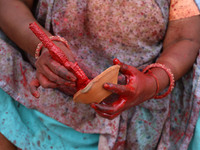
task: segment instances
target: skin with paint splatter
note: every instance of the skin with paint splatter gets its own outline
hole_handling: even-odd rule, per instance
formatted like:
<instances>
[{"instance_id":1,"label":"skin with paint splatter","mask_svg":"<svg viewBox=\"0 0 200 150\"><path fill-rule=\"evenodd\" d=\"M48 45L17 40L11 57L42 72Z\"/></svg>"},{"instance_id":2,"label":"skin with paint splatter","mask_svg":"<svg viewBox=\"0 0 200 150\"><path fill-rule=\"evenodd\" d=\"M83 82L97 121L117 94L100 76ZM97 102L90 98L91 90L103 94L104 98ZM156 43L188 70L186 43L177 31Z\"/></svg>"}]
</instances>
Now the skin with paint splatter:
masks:
<instances>
[{"instance_id":1,"label":"skin with paint splatter","mask_svg":"<svg viewBox=\"0 0 200 150\"><path fill-rule=\"evenodd\" d=\"M200 14L199 13L199 10L195 3L194 4L194 0L171 0L170 7L170 11L169 18L170 20L174 20L190 17L196 15Z\"/></svg>"}]
</instances>

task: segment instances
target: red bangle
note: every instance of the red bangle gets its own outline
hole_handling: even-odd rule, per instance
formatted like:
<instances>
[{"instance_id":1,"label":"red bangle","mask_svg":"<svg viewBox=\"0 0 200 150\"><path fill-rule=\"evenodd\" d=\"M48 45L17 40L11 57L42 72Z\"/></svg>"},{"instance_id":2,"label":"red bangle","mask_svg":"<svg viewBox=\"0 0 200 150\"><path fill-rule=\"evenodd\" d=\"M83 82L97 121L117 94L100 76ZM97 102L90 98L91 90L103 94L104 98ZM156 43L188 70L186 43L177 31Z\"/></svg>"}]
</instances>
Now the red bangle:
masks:
<instances>
[{"instance_id":1,"label":"red bangle","mask_svg":"<svg viewBox=\"0 0 200 150\"><path fill-rule=\"evenodd\" d=\"M174 86L174 81L175 83L174 76L169 68L168 68L164 65L159 63L155 63L155 64L148 65L143 71L143 73L147 72L149 69L154 68L161 68L167 73L170 80L170 84L168 90L162 95L157 95L153 97L156 99L160 99L165 97L173 90Z\"/></svg>"},{"instance_id":2,"label":"red bangle","mask_svg":"<svg viewBox=\"0 0 200 150\"><path fill-rule=\"evenodd\" d=\"M51 39L53 41L59 41L63 43L63 45L64 43L66 47L70 49L68 42L63 38L59 36L50 36L49 39ZM35 51L35 58L38 59L40 55L42 47L43 47L43 43L41 41L37 46L36 50Z\"/></svg>"}]
</instances>

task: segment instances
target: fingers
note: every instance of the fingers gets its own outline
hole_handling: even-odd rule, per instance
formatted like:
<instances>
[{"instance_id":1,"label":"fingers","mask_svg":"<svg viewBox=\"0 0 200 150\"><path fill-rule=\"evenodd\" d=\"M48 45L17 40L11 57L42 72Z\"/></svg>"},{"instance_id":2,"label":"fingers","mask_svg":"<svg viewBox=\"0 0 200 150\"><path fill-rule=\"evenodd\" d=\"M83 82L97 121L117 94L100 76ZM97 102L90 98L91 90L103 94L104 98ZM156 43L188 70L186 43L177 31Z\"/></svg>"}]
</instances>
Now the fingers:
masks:
<instances>
[{"instance_id":1,"label":"fingers","mask_svg":"<svg viewBox=\"0 0 200 150\"><path fill-rule=\"evenodd\" d=\"M102 118L106 118L110 120L111 120L117 117L121 112L114 114L110 115L110 114L100 112L96 110L95 110L99 116L104 117Z\"/></svg>"},{"instance_id":2,"label":"fingers","mask_svg":"<svg viewBox=\"0 0 200 150\"><path fill-rule=\"evenodd\" d=\"M39 91L38 93L37 89L40 85L39 81L37 79L33 79L31 82L29 88L30 86L30 91L33 96L37 98L41 97L40 96Z\"/></svg>"},{"instance_id":3,"label":"fingers","mask_svg":"<svg viewBox=\"0 0 200 150\"><path fill-rule=\"evenodd\" d=\"M55 61L52 61L46 65L53 71L51 72L53 72L61 77L61 78L66 79L72 81L76 82L74 81L76 81L76 76L65 68L65 67L61 65L57 62Z\"/></svg>"},{"instance_id":4,"label":"fingers","mask_svg":"<svg viewBox=\"0 0 200 150\"><path fill-rule=\"evenodd\" d=\"M112 105L102 104L104 103L100 104L96 104L96 103L91 104L91 107L95 109L95 110L100 116L110 119L112 119L117 116L122 112L125 107L124 107L127 100L121 97L116 101L111 104Z\"/></svg>"},{"instance_id":5,"label":"fingers","mask_svg":"<svg viewBox=\"0 0 200 150\"><path fill-rule=\"evenodd\" d=\"M135 74L135 72L139 71L134 67L128 65L121 62L116 58L113 60L113 64L115 65L119 65L120 67L120 72L125 75L129 75L134 76Z\"/></svg>"},{"instance_id":6,"label":"fingers","mask_svg":"<svg viewBox=\"0 0 200 150\"><path fill-rule=\"evenodd\" d=\"M129 94L133 94L134 92L134 88L130 87L131 86L121 85L117 84L105 83L103 87L105 87L103 88L113 93L123 96L128 96Z\"/></svg>"},{"instance_id":7,"label":"fingers","mask_svg":"<svg viewBox=\"0 0 200 150\"><path fill-rule=\"evenodd\" d=\"M43 74L36 72L36 76L40 84L43 88L57 88L58 85L55 83L48 80Z\"/></svg>"},{"instance_id":8,"label":"fingers","mask_svg":"<svg viewBox=\"0 0 200 150\"><path fill-rule=\"evenodd\" d=\"M58 89L62 92L66 94L67 95L73 96L77 91L77 88L74 86L73 86L60 85L56 88Z\"/></svg>"},{"instance_id":9,"label":"fingers","mask_svg":"<svg viewBox=\"0 0 200 150\"><path fill-rule=\"evenodd\" d=\"M43 67L43 69L42 74L47 78L49 78L47 79L58 84L63 84L67 81L65 80L64 79L60 77L49 69L45 64Z\"/></svg>"},{"instance_id":10,"label":"fingers","mask_svg":"<svg viewBox=\"0 0 200 150\"><path fill-rule=\"evenodd\" d=\"M124 85L128 82L125 81L128 80L125 78L127 77L123 75L119 75L118 78L118 84Z\"/></svg>"},{"instance_id":11,"label":"fingers","mask_svg":"<svg viewBox=\"0 0 200 150\"><path fill-rule=\"evenodd\" d=\"M41 56L40 56L36 62L36 66L37 70L38 71L46 77L49 78L47 79L58 84L63 84L67 81L71 81L75 82L76 80L76 78L74 74L69 71L63 66L51 58L51 57L48 51L44 51Z\"/></svg>"}]
</instances>

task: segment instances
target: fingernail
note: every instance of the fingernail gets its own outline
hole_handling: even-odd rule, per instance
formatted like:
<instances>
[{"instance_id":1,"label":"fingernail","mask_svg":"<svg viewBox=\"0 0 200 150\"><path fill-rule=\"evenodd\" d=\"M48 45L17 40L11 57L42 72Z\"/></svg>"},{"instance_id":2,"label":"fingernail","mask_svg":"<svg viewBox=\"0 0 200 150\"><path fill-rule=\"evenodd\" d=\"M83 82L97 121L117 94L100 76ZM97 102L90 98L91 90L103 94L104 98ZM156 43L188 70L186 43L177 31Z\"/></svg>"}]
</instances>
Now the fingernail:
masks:
<instances>
[{"instance_id":1,"label":"fingernail","mask_svg":"<svg viewBox=\"0 0 200 150\"><path fill-rule=\"evenodd\" d=\"M97 109L97 106L96 108L95 103L93 103L89 105L94 109Z\"/></svg>"},{"instance_id":2,"label":"fingernail","mask_svg":"<svg viewBox=\"0 0 200 150\"><path fill-rule=\"evenodd\" d=\"M104 86L106 88L108 88L110 86L109 83L105 83Z\"/></svg>"},{"instance_id":3,"label":"fingernail","mask_svg":"<svg viewBox=\"0 0 200 150\"><path fill-rule=\"evenodd\" d=\"M115 64L121 64L121 62L116 58L113 59L113 64L117 65Z\"/></svg>"}]
</instances>

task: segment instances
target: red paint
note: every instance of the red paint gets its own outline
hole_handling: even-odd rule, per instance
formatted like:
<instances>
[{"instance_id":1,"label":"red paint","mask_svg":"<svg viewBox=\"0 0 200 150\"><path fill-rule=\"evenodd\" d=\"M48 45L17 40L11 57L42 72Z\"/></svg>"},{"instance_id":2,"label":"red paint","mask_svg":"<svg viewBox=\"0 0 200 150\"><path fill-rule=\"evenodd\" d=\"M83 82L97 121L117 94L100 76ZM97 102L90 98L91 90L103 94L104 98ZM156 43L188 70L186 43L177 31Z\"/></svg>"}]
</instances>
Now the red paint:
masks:
<instances>
[{"instance_id":1,"label":"red paint","mask_svg":"<svg viewBox=\"0 0 200 150\"><path fill-rule=\"evenodd\" d=\"M25 93L24 96L27 97L29 96Z\"/></svg>"},{"instance_id":2,"label":"red paint","mask_svg":"<svg viewBox=\"0 0 200 150\"><path fill-rule=\"evenodd\" d=\"M37 141L37 144L40 148L40 141Z\"/></svg>"},{"instance_id":3,"label":"red paint","mask_svg":"<svg viewBox=\"0 0 200 150\"><path fill-rule=\"evenodd\" d=\"M54 19L54 23L57 25L61 24L60 23Z\"/></svg>"},{"instance_id":4,"label":"red paint","mask_svg":"<svg viewBox=\"0 0 200 150\"><path fill-rule=\"evenodd\" d=\"M64 52L52 42L41 28L34 22L29 25L29 27L38 38L49 51L49 52L54 60L55 60L64 66L69 70L73 72L77 78L77 88L78 90L83 88L91 81L88 78L78 65L76 61L76 63L69 62Z\"/></svg>"},{"instance_id":5,"label":"red paint","mask_svg":"<svg viewBox=\"0 0 200 150\"><path fill-rule=\"evenodd\" d=\"M160 133L157 129L153 127L149 121L138 118L138 119L142 121L146 124L152 128L159 134Z\"/></svg>"},{"instance_id":6,"label":"red paint","mask_svg":"<svg viewBox=\"0 0 200 150\"><path fill-rule=\"evenodd\" d=\"M67 22L68 21L67 18L64 18L64 21Z\"/></svg>"},{"instance_id":7,"label":"red paint","mask_svg":"<svg viewBox=\"0 0 200 150\"><path fill-rule=\"evenodd\" d=\"M39 94L37 90L36 92L32 93L33 96L37 98L39 98L40 95Z\"/></svg>"},{"instance_id":8,"label":"red paint","mask_svg":"<svg viewBox=\"0 0 200 150\"><path fill-rule=\"evenodd\" d=\"M20 70L23 77L23 82L22 83L25 88L27 86L27 82L25 74L26 70L23 71L22 64L20 62Z\"/></svg>"},{"instance_id":9,"label":"red paint","mask_svg":"<svg viewBox=\"0 0 200 150\"><path fill-rule=\"evenodd\" d=\"M44 2L42 2L42 6L46 8L48 7L48 4Z\"/></svg>"},{"instance_id":10,"label":"red paint","mask_svg":"<svg viewBox=\"0 0 200 150\"><path fill-rule=\"evenodd\" d=\"M79 33L79 36L83 36L83 33Z\"/></svg>"},{"instance_id":11,"label":"red paint","mask_svg":"<svg viewBox=\"0 0 200 150\"><path fill-rule=\"evenodd\" d=\"M117 141L119 142L115 142L117 143L115 144L113 149L119 149L120 147L124 147L124 146L126 142L127 141Z\"/></svg>"},{"instance_id":12,"label":"red paint","mask_svg":"<svg viewBox=\"0 0 200 150\"><path fill-rule=\"evenodd\" d=\"M11 79L9 78L11 77L6 77L6 82L9 83Z\"/></svg>"},{"instance_id":13,"label":"red paint","mask_svg":"<svg viewBox=\"0 0 200 150\"><path fill-rule=\"evenodd\" d=\"M48 140L51 140L51 138L48 134Z\"/></svg>"},{"instance_id":14,"label":"red paint","mask_svg":"<svg viewBox=\"0 0 200 150\"><path fill-rule=\"evenodd\" d=\"M184 135L183 131L176 140L175 143L176 145L180 139L181 139Z\"/></svg>"},{"instance_id":15,"label":"red paint","mask_svg":"<svg viewBox=\"0 0 200 150\"><path fill-rule=\"evenodd\" d=\"M177 118L175 116L174 120L177 122Z\"/></svg>"}]
</instances>

